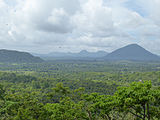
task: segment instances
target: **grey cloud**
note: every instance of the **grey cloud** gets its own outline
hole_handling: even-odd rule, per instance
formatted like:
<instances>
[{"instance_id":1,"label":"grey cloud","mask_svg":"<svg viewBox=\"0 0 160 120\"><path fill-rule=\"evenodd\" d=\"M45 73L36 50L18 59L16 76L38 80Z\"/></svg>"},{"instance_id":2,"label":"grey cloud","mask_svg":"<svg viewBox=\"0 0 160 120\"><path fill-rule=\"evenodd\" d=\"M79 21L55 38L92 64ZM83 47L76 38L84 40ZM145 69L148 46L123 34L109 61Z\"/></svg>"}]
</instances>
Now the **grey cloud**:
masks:
<instances>
[{"instance_id":1,"label":"grey cloud","mask_svg":"<svg viewBox=\"0 0 160 120\"><path fill-rule=\"evenodd\" d=\"M62 9L54 9L51 14L46 21L41 24L39 23L40 24L35 24L37 25L36 27L41 30L47 31L48 32L63 33L67 33L72 31L73 27L72 22L71 24L70 16L65 13L66 12Z\"/></svg>"},{"instance_id":2,"label":"grey cloud","mask_svg":"<svg viewBox=\"0 0 160 120\"><path fill-rule=\"evenodd\" d=\"M22 24L26 24L38 30L49 32L62 33L62 34L64 33L71 32L73 28L72 22L71 19L70 19L75 12L79 7L78 1L77 0L73 0L69 1L71 2L70 4L63 0L55 1L57 0L27 0L29 1L25 1L25 4L21 4L22 6L23 7L19 7L20 5L17 8L17 14L18 18L21 18L24 23Z\"/></svg>"},{"instance_id":3,"label":"grey cloud","mask_svg":"<svg viewBox=\"0 0 160 120\"><path fill-rule=\"evenodd\" d=\"M160 2L157 0L135 0L135 2L148 14L144 17L143 14L128 8L124 4L131 0L113 0L109 1L103 0L41 0L16 0L15 5L11 4L7 5L4 0L0 0L0 12L1 16L0 21L0 35L1 47L20 49L30 51L44 52L55 51L72 51L70 50L78 51L82 49L94 50L103 50L111 51L115 49L123 46L130 43L138 43L146 47L147 44L156 44L154 48L149 47L147 48L158 53L159 48L156 46L160 45L159 40L160 24L159 10Z\"/></svg>"}]
</instances>

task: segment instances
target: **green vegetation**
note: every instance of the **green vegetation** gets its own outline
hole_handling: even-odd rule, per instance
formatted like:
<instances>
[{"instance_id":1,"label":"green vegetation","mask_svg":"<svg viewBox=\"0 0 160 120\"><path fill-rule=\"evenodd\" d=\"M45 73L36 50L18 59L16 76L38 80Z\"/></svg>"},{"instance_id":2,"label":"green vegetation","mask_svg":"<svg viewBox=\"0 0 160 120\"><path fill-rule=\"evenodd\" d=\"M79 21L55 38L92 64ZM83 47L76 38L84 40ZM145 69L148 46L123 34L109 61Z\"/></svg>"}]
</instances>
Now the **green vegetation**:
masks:
<instances>
[{"instance_id":1,"label":"green vegetation","mask_svg":"<svg viewBox=\"0 0 160 120\"><path fill-rule=\"evenodd\" d=\"M9 50L1 49L0 52L0 62L5 63L37 63L45 61L41 59L42 58L36 57L34 56L29 53L25 52L13 51L15 50Z\"/></svg>"},{"instance_id":2,"label":"green vegetation","mask_svg":"<svg viewBox=\"0 0 160 120\"><path fill-rule=\"evenodd\" d=\"M144 63L121 61L123 62L103 62L71 61L63 61L59 62L53 61L55 62L41 63L35 64L31 63L25 64L0 64L0 120L159 120L160 118L160 78L159 63Z\"/></svg>"}]
</instances>

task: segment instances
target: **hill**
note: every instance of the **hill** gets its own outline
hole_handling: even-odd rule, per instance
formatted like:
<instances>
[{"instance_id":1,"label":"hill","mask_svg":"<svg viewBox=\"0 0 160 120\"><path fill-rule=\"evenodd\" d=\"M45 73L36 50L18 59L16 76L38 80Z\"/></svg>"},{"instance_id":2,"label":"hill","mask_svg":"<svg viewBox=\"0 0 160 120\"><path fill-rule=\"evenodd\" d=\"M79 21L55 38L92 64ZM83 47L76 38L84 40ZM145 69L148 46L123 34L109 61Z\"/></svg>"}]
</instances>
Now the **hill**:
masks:
<instances>
[{"instance_id":1,"label":"hill","mask_svg":"<svg viewBox=\"0 0 160 120\"><path fill-rule=\"evenodd\" d=\"M32 63L43 62L43 60L41 58L37 57L34 56L29 53L26 52L22 52L10 50L1 49L3 50L0 50L0 62L4 63L2 62L9 63Z\"/></svg>"},{"instance_id":2,"label":"hill","mask_svg":"<svg viewBox=\"0 0 160 120\"><path fill-rule=\"evenodd\" d=\"M83 50L81 51L74 56L80 57L84 57L95 58L103 57L107 55L108 53L104 51L91 52L85 51L87 50Z\"/></svg>"},{"instance_id":3,"label":"hill","mask_svg":"<svg viewBox=\"0 0 160 120\"><path fill-rule=\"evenodd\" d=\"M97 58L101 58L107 55L108 53L104 51L90 52L87 51L87 50L83 50L77 53L67 52L68 53L58 52L54 52L47 54L34 54L33 52L33 55L38 56L45 59L58 59L56 58L61 59L88 59L88 58L92 59Z\"/></svg>"},{"instance_id":4,"label":"hill","mask_svg":"<svg viewBox=\"0 0 160 120\"><path fill-rule=\"evenodd\" d=\"M160 61L160 57L154 54L153 54L142 47L136 44L131 44L129 45L124 47L116 50L106 56L105 57L106 60L126 60L141 61Z\"/></svg>"}]
</instances>

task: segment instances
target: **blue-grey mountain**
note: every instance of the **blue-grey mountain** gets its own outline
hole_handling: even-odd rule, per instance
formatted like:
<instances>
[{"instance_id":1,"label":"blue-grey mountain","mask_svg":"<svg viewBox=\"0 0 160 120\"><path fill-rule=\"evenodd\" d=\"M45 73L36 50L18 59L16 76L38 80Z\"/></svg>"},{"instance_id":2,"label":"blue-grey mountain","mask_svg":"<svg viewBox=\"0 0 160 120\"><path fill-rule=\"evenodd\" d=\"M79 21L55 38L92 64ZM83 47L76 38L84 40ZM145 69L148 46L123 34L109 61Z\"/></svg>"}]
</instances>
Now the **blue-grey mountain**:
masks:
<instances>
[{"instance_id":1,"label":"blue-grey mountain","mask_svg":"<svg viewBox=\"0 0 160 120\"><path fill-rule=\"evenodd\" d=\"M160 61L160 57L148 51L142 47L136 44L131 44L129 45L124 47L116 50L106 56L105 57L106 60L125 60L140 61Z\"/></svg>"},{"instance_id":2,"label":"blue-grey mountain","mask_svg":"<svg viewBox=\"0 0 160 120\"><path fill-rule=\"evenodd\" d=\"M45 59L58 59L56 58L63 59L86 59L91 58L89 59L101 58L107 55L108 53L104 51L90 52L87 51L87 50L83 50L78 53L66 52L68 53L58 52L54 52L47 54L32 54L38 56Z\"/></svg>"}]
</instances>

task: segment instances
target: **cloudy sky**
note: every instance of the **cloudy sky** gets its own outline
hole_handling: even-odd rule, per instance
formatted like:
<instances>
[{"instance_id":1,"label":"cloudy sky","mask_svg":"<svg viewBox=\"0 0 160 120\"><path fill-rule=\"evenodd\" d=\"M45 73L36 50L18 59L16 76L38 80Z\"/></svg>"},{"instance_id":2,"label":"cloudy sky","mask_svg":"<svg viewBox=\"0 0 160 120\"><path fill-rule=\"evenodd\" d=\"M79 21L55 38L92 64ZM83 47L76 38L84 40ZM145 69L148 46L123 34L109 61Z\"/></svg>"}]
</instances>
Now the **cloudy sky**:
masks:
<instances>
[{"instance_id":1,"label":"cloudy sky","mask_svg":"<svg viewBox=\"0 0 160 120\"><path fill-rule=\"evenodd\" d=\"M154 53L160 54L160 0L0 0L0 49L11 49L16 50L27 51L37 53L45 53L58 51L61 52L70 52L68 51L77 52L84 49L89 51L93 51L104 50L110 52L116 49L132 43L136 43L144 47Z\"/></svg>"}]
</instances>

